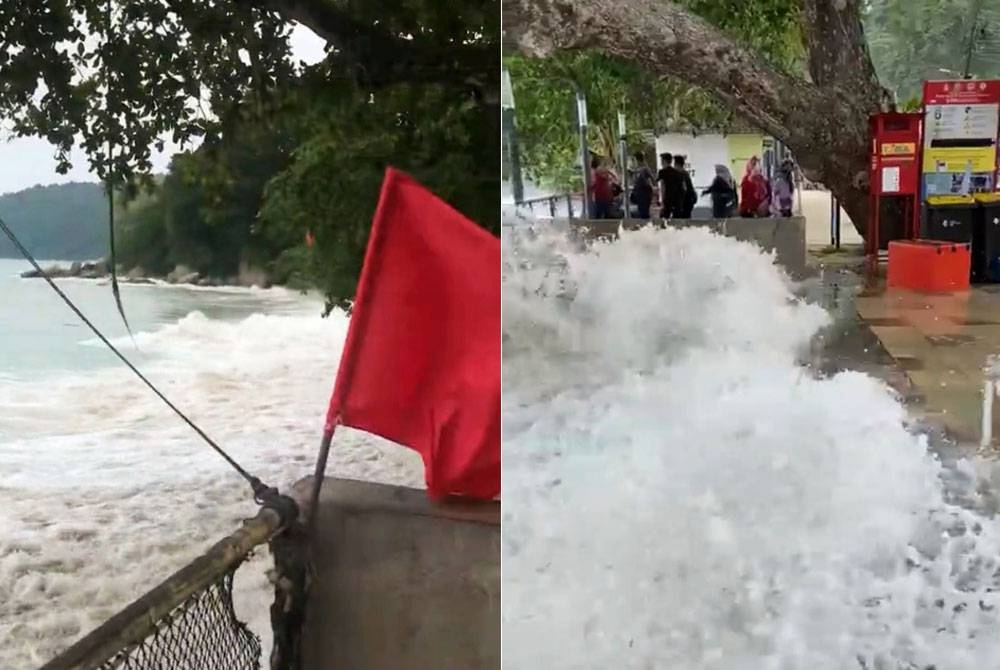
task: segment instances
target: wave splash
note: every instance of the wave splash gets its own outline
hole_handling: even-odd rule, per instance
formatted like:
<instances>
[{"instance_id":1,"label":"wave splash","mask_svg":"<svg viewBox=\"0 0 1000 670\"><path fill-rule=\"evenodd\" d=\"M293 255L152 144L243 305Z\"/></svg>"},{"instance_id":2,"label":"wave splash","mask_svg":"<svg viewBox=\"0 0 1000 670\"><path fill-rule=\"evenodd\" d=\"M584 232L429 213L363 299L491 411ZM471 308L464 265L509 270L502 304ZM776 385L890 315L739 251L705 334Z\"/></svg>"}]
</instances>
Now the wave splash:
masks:
<instances>
[{"instance_id":1,"label":"wave splash","mask_svg":"<svg viewBox=\"0 0 1000 670\"><path fill-rule=\"evenodd\" d=\"M815 333L830 321L824 311L794 298L789 281L773 264L773 258L750 245L697 230L641 230L584 251L559 236L512 234L505 239L504 304L504 659L510 668L657 667L710 668L983 668L1000 662L998 602L1000 527L991 515L954 503L944 490L942 464L928 451L926 438L908 431L906 411L888 387L871 377L850 371L823 379L797 362ZM976 500L976 463L959 463L968 499Z\"/></svg>"},{"instance_id":2,"label":"wave splash","mask_svg":"<svg viewBox=\"0 0 1000 670\"><path fill-rule=\"evenodd\" d=\"M123 366L30 382L0 382L0 528L0 640L0 668L35 668L202 552L257 512L246 483ZM325 413L349 319L341 312L322 320L311 307L306 314L256 314L237 321L214 320L196 311L157 331L136 333L137 354L126 336L120 343L148 377L213 438L250 471L282 490L313 470ZM328 474L422 488L422 466L416 453L360 432L338 429ZM269 644L270 586L265 575L270 559L263 550L236 574L237 613Z\"/></svg>"}]
</instances>

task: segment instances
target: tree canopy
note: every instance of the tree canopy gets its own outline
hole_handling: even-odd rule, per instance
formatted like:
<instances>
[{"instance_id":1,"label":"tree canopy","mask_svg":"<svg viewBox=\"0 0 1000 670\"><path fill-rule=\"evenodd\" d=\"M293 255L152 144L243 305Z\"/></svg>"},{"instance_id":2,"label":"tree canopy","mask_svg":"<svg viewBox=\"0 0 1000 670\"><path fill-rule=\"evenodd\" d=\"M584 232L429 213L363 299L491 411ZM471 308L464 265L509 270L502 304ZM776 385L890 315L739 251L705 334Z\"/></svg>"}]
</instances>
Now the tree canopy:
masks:
<instances>
[{"instance_id":1,"label":"tree canopy","mask_svg":"<svg viewBox=\"0 0 1000 670\"><path fill-rule=\"evenodd\" d=\"M922 84L924 80L961 78L968 62L970 75L983 79L1000 77L1000 5L980 0L872 0L865 8L865 26L872 57L880 77L887 87L893 90L901 103L920 97Z\"/></svg>"},{"instance_id":2,"label":"tree canopy","mask_svg":"<svg viewBox=\"0 0 1000 670\"><path fill-rule=\"evenodd\" d=\"M0 111L18 135L43 135L56 146L61 169L68 169L68 150L80 140L98 176L126 181L148 169L150 151L164 135L178 143L219 133L241 105L266 103L273 91L296 80L304 67L291 61L288 39L291 21L302 23L328 42L329 55L322 69L339 77L362 80L374 86L403 81L445 83L483 98L496 97L498 88L485 73L496 58L500 23L495 1L475 0L460 9L416 0L212 0L46 0L28 3L4 0L0 7Z\"/></svg>"},{"instance_id":3,"label":"tree canopy","mask_svg":"<svg viewBox=\"0 0 1000 670\"><path fill-rule=\"evenodd\" d=\"M499 6L495 0L475 0L457 6L411 0L46 0L34 3L0 0L0 112L16 135L43 135L54 145L60 170L68 169L69 148L82 145L96 175L133 196L150 169L150 153L165 136L180 144L202 137L199 151L177 157L167 178L131 212L122 227L125 247L159 254L143 263L170 263L181 257L221 274L245 253L268 265L294 258L307 265L332 305L351 300L382 173L389 163L410 172L487 228L498 230L499 174ZM287 40L292 22L303 24L328 42L326 59L311 67L293 61ZM317 239L311 256L298 247L307 230Z\"/></svg>"},{"instance_id":4,"label":"tree canopy","mask_svg":"<svg viewBox=\"0 0 1000 670\"><path fill-rule=\"evenodd\" d=\"M617 159L617 112L626 112L629 130L697 132L747 130L747 123L705 90L675 77L654 74L634 63L594 50L556 52L545 58L528 58L516 52L506 54L505 64L510 70L518 112L517 122L527 175L533 180L560 188L579 187L578 154L574 98L577 89L585 94L588 103L589 143L594 152ZM805 63L798 4L795 0L771 0L764 2L744 2L740 0L688 0L682 4L717 26L758 47L770 62L785 71L802 72Z\"/></svg>"}]
</instances>

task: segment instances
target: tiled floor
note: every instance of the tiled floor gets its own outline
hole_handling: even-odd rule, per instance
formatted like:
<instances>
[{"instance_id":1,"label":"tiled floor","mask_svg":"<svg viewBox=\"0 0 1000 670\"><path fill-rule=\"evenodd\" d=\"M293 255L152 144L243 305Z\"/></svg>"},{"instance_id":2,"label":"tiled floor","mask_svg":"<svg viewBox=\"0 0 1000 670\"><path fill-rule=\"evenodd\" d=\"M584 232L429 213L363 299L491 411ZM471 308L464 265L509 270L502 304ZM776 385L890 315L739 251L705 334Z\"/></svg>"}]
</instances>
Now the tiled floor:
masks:
<instances>
[{"instance_id":1,"label":"tiled floor","mask_svg":"<svg viewBox=\"0 0 1000 670\"><path fill-rule=\"evenodd\" d=\"M981 432L983 369L988 355L1000 353L1000 293L993 287L976 287L969 291L951 294L927 295L880 287L863 292L856 301L858 311L887 350L907 373L923 400L928 417L942 422L956 438L978 442ZM995 412L993 434L1000 437L1000 412Z\"/></svg>"}]
</instances>

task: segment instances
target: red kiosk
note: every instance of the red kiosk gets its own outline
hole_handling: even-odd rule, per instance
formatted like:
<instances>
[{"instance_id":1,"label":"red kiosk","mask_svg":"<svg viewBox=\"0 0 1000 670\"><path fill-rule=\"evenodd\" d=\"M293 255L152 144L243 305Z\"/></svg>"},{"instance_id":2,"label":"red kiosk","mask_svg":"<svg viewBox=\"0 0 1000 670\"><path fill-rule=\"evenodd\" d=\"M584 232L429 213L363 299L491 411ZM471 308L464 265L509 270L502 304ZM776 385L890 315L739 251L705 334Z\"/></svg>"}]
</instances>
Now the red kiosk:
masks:
<instances>
[{"instance_id":1,"label":"red kiosk","mask_svg":"<svg viewBox=\"0 0 1000 670\"><path fill-rule=\"evenodd\" d=\"M992 267L1000 251L995 230L983 231L982 216L973 195L998 191L1000 116L1000 80L925 81L922 110L915 113L881 113L870 116L870 197L865 250L872 270L878 267L880 252L889 250L888 285L924 291L953 291L968 288L973 268L977 277L996 276L992 269L988 274L983 268Z\"/></svg>"},{"instance_id":2,"label":"red kiosk","mask_svg":"<svg viewBox=\"0 0 1000 670\"><path fill-rule=\"evenodd\" d=\"M872 262L877 263L879 252L887 249L890 241L919 237L921 189L921 145L923 113L886 112L871 115L869 121L871 148L869 172L870 184L869 216L866 239L866 253Z\"/></svg>"}]
</instances>

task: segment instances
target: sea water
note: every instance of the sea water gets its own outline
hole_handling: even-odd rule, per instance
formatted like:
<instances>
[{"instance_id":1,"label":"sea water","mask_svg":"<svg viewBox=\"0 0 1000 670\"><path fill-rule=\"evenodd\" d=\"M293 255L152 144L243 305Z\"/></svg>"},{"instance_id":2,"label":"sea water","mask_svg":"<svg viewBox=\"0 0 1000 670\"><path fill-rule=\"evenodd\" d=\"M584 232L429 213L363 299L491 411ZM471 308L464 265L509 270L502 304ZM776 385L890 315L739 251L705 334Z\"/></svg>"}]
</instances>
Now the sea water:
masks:
<instances>
[{"instance_id":1,"label":"sea water","mask_svg":"<svg viewBox=\"0 0 1000 670\"><path fill-rule=\"evenodd\" d=\"M257 513L247 485L89 332L41 279L19 279L24 263L0 260L0 669L36 668ZM281 289L212 289L159 285L122 285L122 297L135 337L130 339L116 312L110 286L99 281L61 280L59 285L164 393L252 473L282 489L312 471L348 321L341 311L321 319L321 300ZM422 487L422 468L417 454L362 433L338 430L328 474ZM270 560L265 549L236 573L236 612L269 644L270 587L264 574Z\"/></svg>"},{"instance_id":2,"label":"sea water","mask_svg":"<svg viewBox=\"0 0 1000 670\"><path fill-rule=\"evenodd\" d=\"M623 232L619 242L580 249L560 234L527 233L524 227L509 227L504 239L503 665L511 670L600 668L771 669L921 668L954 669L1000 667L1000 598L996 594L1000 525L979 501L990 464L960 460L949 472L933 454L894 393L879 380L852 371L825 378L801 363L812 338L831 319L822 309L799 300L772 258L753 246L696 229Z\"/></svg>"}]
</instances>

